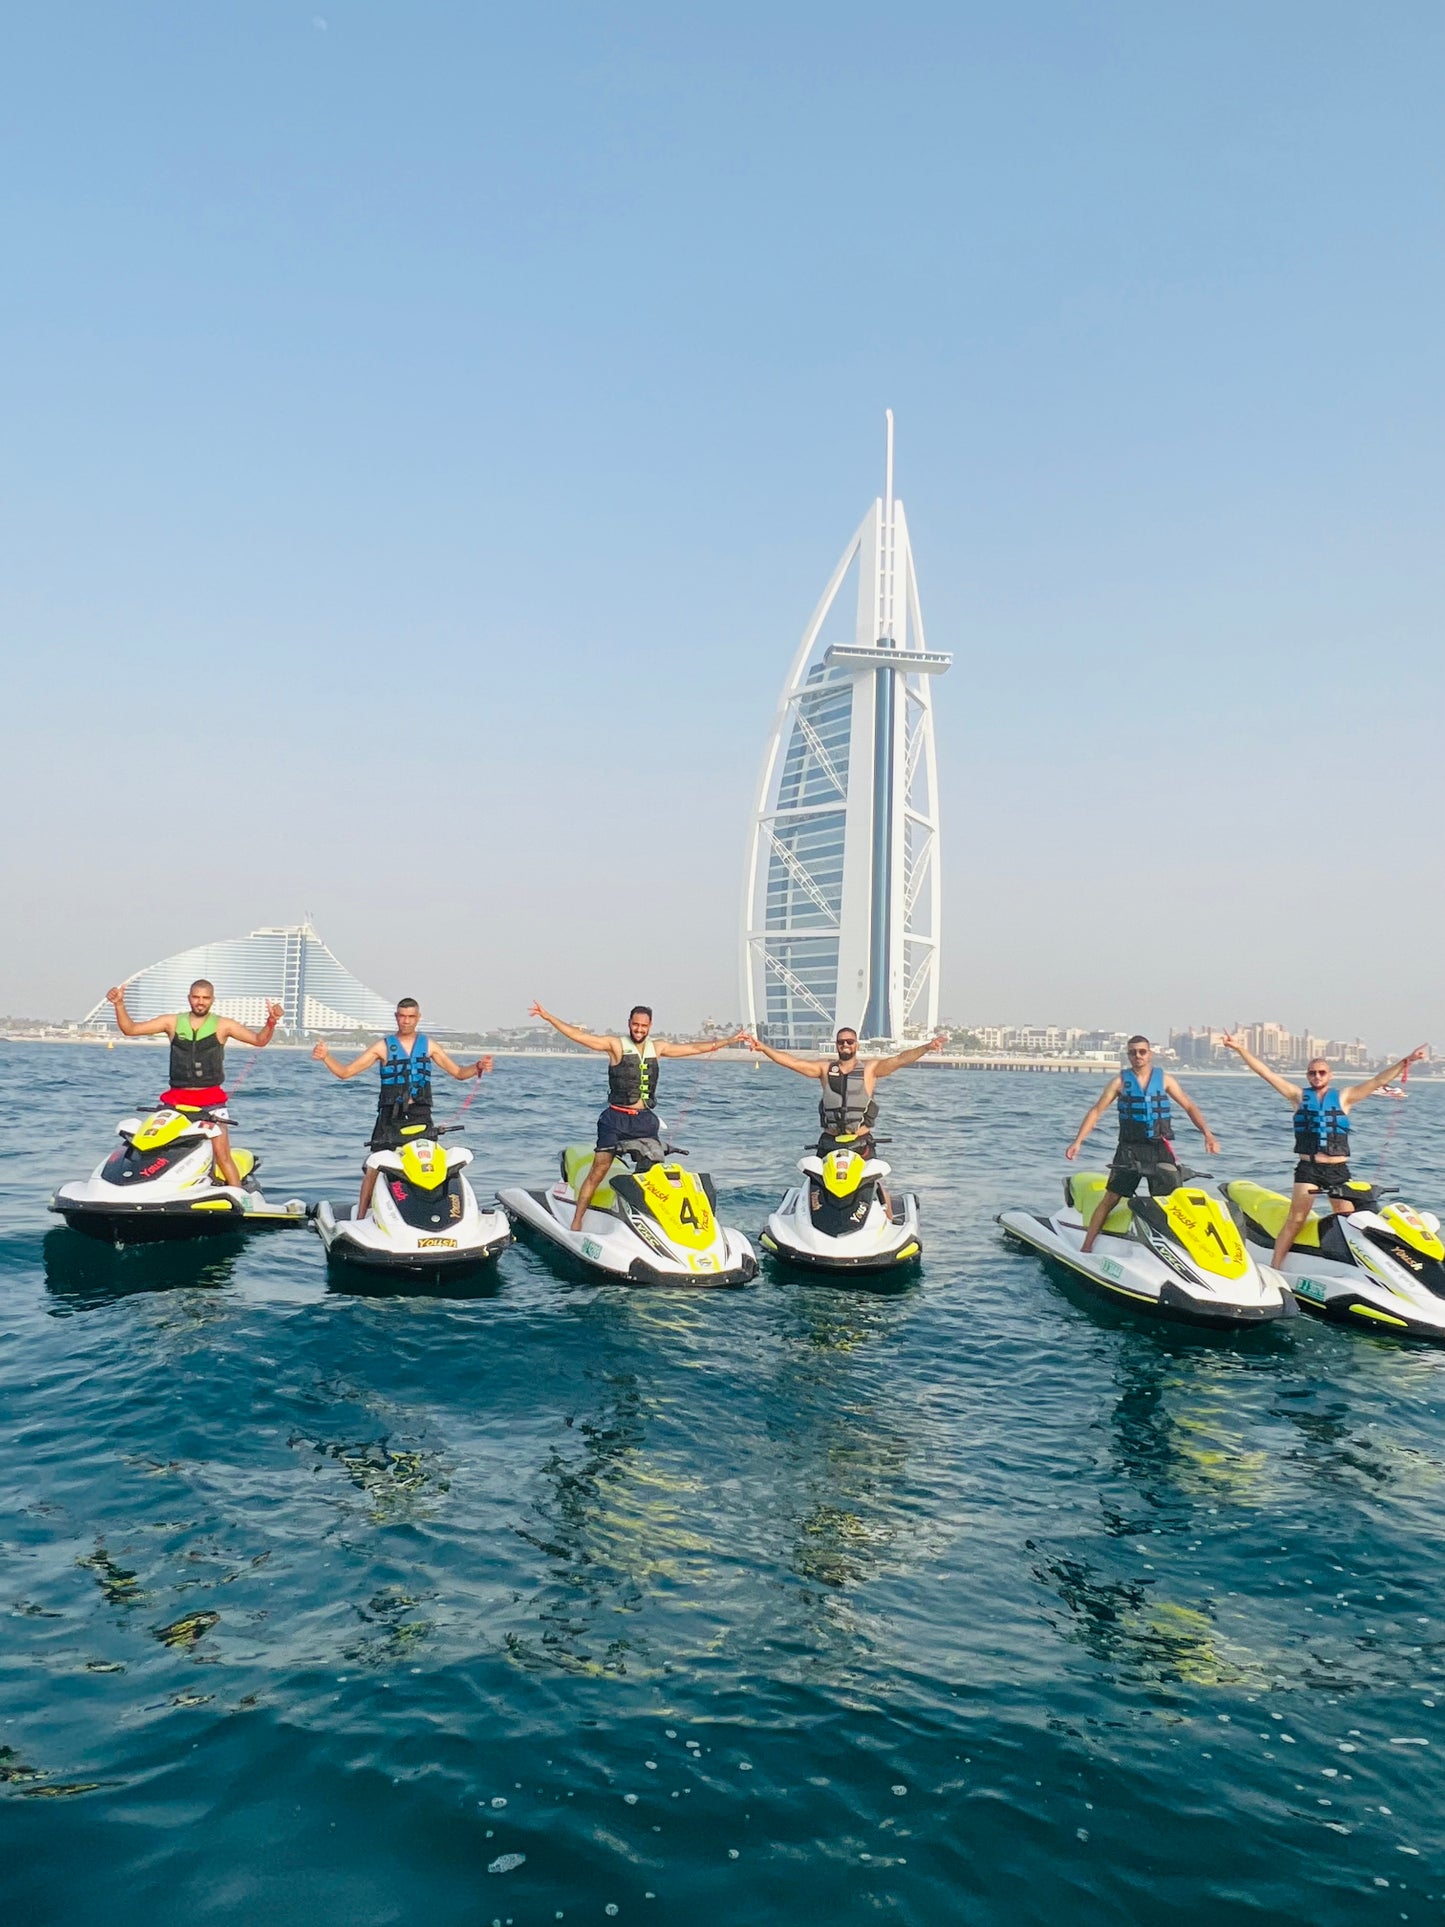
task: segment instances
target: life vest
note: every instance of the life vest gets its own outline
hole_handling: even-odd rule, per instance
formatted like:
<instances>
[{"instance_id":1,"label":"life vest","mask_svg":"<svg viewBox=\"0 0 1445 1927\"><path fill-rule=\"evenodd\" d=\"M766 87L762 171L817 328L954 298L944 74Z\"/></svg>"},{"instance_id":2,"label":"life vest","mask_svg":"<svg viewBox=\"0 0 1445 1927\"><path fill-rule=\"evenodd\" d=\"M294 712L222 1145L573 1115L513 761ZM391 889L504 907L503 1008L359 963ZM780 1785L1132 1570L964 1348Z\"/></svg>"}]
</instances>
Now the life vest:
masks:
<instances>
[{"instance_id":1,"label":"life vest","mask_svg":"<svg viewBox=\"0 0 1445 1927\"><path fill-rule=\"evenodd\" d=\"M1164 1073L1157 1064L1152 1070L1147 1085L1142 1085L1133 1068L1126 1068L1121 1075L1121 1087L1117 1102L1120 1143L1156 1142L1168 1139L1172 1132L1172 1109L1164 1088Z\"/></svg>"},{"instance_id":2,"label":"life vest","mask_svg":"<svg viewBox=\"0 0 1445 1927\"><path fill-rule=\"evenodd\" d=\"M611 1108L631 1112L652 1108L659 1083L660 1064L655 1046L649 1037L640 1049L629 1039L624 1041L622 1058L615 1064L609 1065L608 1084L608 1101Z\"/></svg>"},{"instance_id":3,"label":"life vest","mask_svg":"<svg viewBox=\"0 0 1445 1927\"><path fill-rule=\"evenodd\" d=\"M414 1034L411 1052L407 1054L396 1035L387 1037L387 1054L379 1066L381 1085L379 1117L401 1119L407 1121L430 1121L432 1101L431 1061L428 1038L420 1032Z\"/></svg>"},{"instance_id":4,"label":"life vest","mask_svg":"<svg viewBox=\"0 0 1445 1927\"><path fill-rule=\"evenodd\" d=\"M1348 1157L1349 1151L1349 1119L1336 1090L1331 1087L1322 1095L1312 1089L1305 1089L1293 1118L1296 1154L1302 1156Z\"/></svg>"},{"instance_id":5,"label":"life vest","mask_svg":"<svg viewBox=\"0 0 1445 1927\"><path fill-rule=\"evenodd\" d=\"M172 1090L193 1091L220 1088L224 1077L224 1044L217 1034L217 1018L211 1013L196 1023L190 1012L177 1013L169 1061L169 1083Z\"/></svg>"},{"instance_id":6,"label":"life vest","mask_svg":"<svg viewBox=\"0 0 1445 1927\"><path fill-rule=\"evenodd\" d=\"M819 1105L820 1127L831 1136L852 1134L869 1127L876 1121L878 1106L876 1100L868 1098L864 1070L857 1066L846 1073L836 1061L828 1067L826 1081Z\"/></svg>"}]
</instances>

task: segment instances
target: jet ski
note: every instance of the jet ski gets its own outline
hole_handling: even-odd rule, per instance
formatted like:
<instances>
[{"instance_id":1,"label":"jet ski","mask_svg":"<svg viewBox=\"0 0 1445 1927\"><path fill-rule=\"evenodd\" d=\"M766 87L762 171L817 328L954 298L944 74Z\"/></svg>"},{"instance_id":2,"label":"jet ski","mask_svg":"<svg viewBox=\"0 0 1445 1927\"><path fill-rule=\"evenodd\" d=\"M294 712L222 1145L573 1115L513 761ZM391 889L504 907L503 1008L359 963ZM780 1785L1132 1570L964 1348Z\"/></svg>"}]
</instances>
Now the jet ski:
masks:
<instances>
[{"instance_id":1,"label":"jet ski","mask_svg":"<svg viewBox=\"0 0 1445 1927\"><path fill-rule=\"evenodd\" d=\"M893 1197L890 1210L880 1198L880 1182L891 1174L891 1165L875 1156L866 1158L843 1142L822 1157L812 1154L798 1161L806 1182L788 1190L758 1239L766 1252L802 1269L855 1274L889 1272L918 1261L921 1253L916 1195L906 1193Z\"/></svg>"},{"instance_id":2,"label":"jet ski","mask_svg":"<svg viewBox=\"0 0 1445 1927\"><path fill-rule=\"evenodd\" d=\"M709 1175L690 1171L665 1151L657 1162L639 1160L635 1173L618 1157L591 1199L581 1231L570 1229L578 1190L592 1164L593 1150L585 1146L570 1146L561 1151L561 1180L544 1189L509 1188L498 1198L516 1230L571 1258L593 1281L670 1286L731 1287L744 1285L757 1275L758 1264L748 1240L738 1231L717 1222L715 1188Z\"/></svg>"},{"instance_id":3,"label":"jet ski","mask_svg":"<svg viewBox=\"0 0 1445 1927\"><path fill-rule=\"evenodd\" d=\"M270 1204L255 1181L259 1162L251 1151L233 1146L232 1155L242 1180L239 1187L224 1185L213 1163L212 1140L217 1128L204 1113L163 1109L144 1117L133 1116L121 1120L117 1128L122 1141L87 1179L64 1184L53 1195L49 1207L77 1231L116 1244L193 1238L271 1228L304 1226L308 1215L303 1199Z\"/></svg>"},{"instance_id":4,"label":"jet ski","mask_svg":"<svg viewBox=\"0 0 1445 1927\"><path fill-rule=\"evenodd\" d=\"M1116 1301L1166 1318L1219 1328L1247 1327L1296 1314L1297 1307L1281 1276L1253 1255L1224 1200L1204 1181L1191 1178L1165 1198L1140 1197L1119 1203L1111 1212L1091 1253L1081 1251L1085 1229L1107 1186L1105 1173L1079 1172L1064 1179L1065 1208L1050 1217L1010 1208L997 1219L1008 1237L1065 1266Z\"/></svg>"},{"instance_id":5,"label":"jet ski","mask_svg":"<svg viewBox=\"0 0 1445 1927\"><path fill-rule=\"evenodd\" d=\"M1351 1216L1327 1210L1306 1220L1280 1268L1301 1305L1327 1319L1383 1332L1445 1341L1445 1242L1441 1242L1439 1218L1398 1202L1380 1204L1372 1186L1357 1179L1348 1187L1360 1200ZM1228 1183L1226 1193L1243 1218L1246 1239L1254 1246L1271 1250L1289 1210L1289 1198L1245 1180Z\"/></svg>"},{"instance_id":6,"label":"jet ski","mask_svg":"<svg viewBox=\"0 0 1445 1927\"><path fill-rule=\"evenodd\" d=\"M513 1239L507 1218L501 1210L482 1211L465 1173L473 1152L460 1145L447 1149L437 1142L440 1129L432 1136L415 1138L398 1149L372 1152L365 1167L378 1173L367 1215L357 1218L355 1204L337 1205L324 1199L317 1207L312 1220L329 1256L375 1272L434 1276L473 1270L494 1260Z\"/></svg>"}]
</instances>

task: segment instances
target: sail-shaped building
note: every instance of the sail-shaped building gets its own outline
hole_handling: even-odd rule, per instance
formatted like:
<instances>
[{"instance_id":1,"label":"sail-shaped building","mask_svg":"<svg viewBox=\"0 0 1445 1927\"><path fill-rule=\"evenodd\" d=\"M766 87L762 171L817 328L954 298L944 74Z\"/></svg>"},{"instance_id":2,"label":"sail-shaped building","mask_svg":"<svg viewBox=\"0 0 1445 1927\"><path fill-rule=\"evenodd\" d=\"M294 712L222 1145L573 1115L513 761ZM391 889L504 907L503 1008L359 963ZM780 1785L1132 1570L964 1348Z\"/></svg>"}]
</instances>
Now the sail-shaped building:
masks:
<instances>
[{"instance_id":1,"label":"sail-shaped building","mask_svg":"<svg viewBox=\"0 0 1445 1927\"><path fill-rule=\"evenodd\" d=\"M888 411L884 495L871 506L838 563L805 630L780 698L767 749L748 841L740 950L743 1019L760 1037L782 1048L818 1049L830 1045L836 1027L855 1025L863 1038L900 1039L929 1034L938 1024L941 887L936 758L932 716L932 678L948 669L952 657L927 649L906 516L893 491L893 417ZM846 625L848 583L856 585L851 633Z\"/></svg>"}]
</instances>

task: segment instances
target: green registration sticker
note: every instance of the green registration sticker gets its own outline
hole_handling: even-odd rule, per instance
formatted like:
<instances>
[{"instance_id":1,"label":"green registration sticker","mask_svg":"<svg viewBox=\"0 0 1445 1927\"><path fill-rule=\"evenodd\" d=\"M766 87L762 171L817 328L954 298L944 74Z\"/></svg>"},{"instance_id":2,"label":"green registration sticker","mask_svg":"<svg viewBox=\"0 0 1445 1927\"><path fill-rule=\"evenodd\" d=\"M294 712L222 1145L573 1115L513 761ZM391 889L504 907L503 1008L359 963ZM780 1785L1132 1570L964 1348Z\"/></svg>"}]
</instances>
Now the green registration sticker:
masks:
<instances>
[{"instance_id":1,"label":"green registration sticker","mask_svg":"<svg viewBox=\"0 0 1445 1927\"><path fill-rule=\"evenodd\" d=\"M1115 1261L1108 1258L1099 1260L1099 1269L1104 1276L1116 1282L1122 1281L1123 1276L1122 1267Z\"/></svg>"}]
</instances>

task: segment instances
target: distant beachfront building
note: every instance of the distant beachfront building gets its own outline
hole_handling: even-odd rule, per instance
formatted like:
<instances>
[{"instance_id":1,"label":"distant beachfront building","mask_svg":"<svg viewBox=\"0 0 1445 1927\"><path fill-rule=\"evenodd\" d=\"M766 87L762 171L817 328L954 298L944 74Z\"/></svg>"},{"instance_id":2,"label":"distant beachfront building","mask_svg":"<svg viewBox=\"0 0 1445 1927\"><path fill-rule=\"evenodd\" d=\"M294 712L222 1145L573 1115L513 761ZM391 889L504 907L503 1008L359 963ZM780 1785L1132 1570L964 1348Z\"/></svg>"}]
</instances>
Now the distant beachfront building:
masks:
<instances>
[{"instance_id":1,"label":"distant beachfront building","mask_svg":"<svg viewBox=\"0 0 1445 1927\"><path fill-rule=\"evenodd\" d=\"M888 412L885 495L874 503L845 550L802 637L773 721L748 842L740 951L742 1004L746 1023L768 1042L797 1049L827 1046L840 1025L855 1025L864 1037L893 1039L933 1032L938 1020L941 883L936 765L930 679L948 668L952 657L927 650L904 507L893 495L893 420ZM829 619L849 577L856 577L856 607L851 632Z\"/></svg>"},{"instance_id":2,"label":"distant beachfront building","mask_svg":"<svg viewBox=\"0 0 1445 1927\"><path fill-rule=\"evenodd\" d=\"M198 978L210 979L216 990L215 1012L254 1027L264 1022L268 1000L283 1004L282 1031L390 1030L393 1026L393 1006L344 968L308 923L294 926L263 927L242 938L210 943L180 952L131 975L124 984L128 1012L139 1021L185 1008L188 987ZM88 1013L86 1025L114 1026L114 1012L104 999Z\"/></svg>"}]
</instances>

